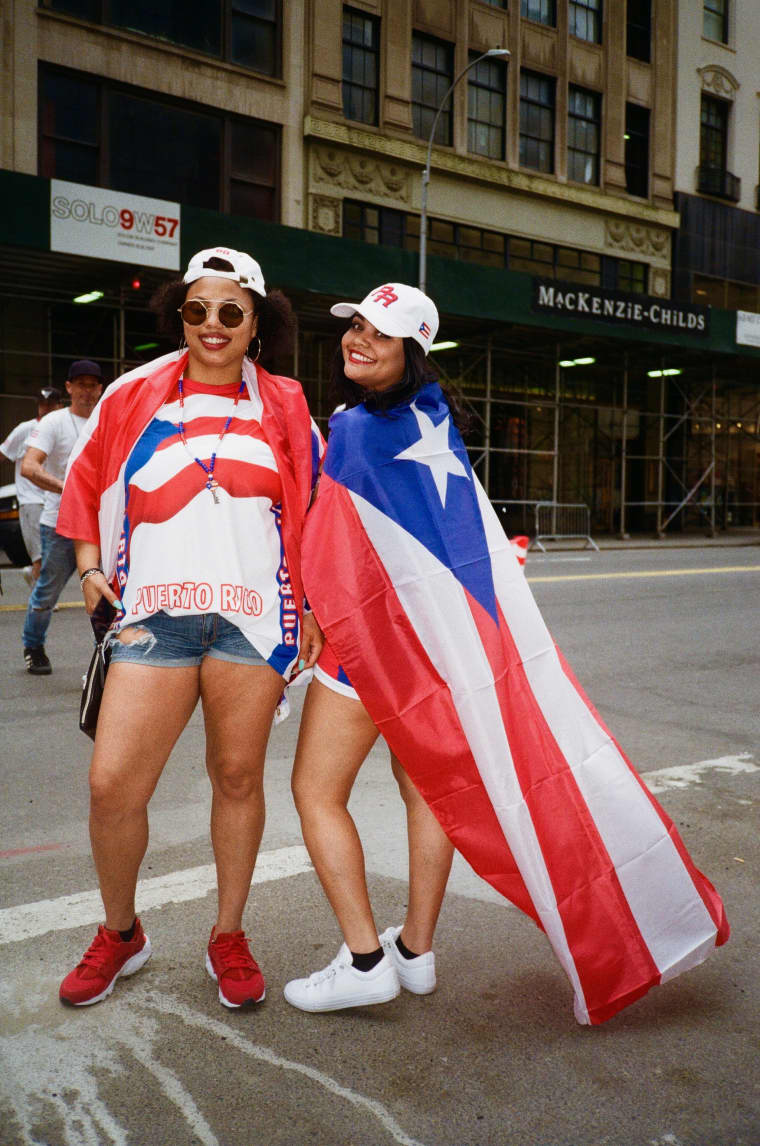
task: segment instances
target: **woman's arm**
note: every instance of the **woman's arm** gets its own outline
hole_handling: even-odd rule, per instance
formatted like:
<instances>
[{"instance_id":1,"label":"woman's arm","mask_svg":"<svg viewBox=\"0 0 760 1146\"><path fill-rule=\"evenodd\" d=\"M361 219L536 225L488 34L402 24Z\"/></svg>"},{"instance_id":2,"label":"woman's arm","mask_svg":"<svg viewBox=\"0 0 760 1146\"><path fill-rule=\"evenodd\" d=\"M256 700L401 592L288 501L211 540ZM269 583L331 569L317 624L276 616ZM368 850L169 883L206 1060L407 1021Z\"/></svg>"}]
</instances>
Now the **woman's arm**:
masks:
<instances>
[{"instance_id":1,"label":"woman's arm","mask_svg":"<svg viewBox=\"0 0 760 1146\"><path fill-rule=\"evenodd\" d=\"M87 614L91 616L103 596L112 604L119 608L120 602L102 572L97 572L87 577L82 588ZM78 570L80 577L89 569L100 569L100 550L98 545L89 541L75 540L74 544Z\"/></svg>"},{"instance_id":2,"label":"woman's arm","mask_svg":"<svg viewBox=\"0 0 760 1146\"><path fill-rule=\"evenodd\" d=\"M316 663L324 645L324 637L312 613L306 611L303 617L302 632L299 653L298 670L312 668Z\"/></svg>"}]
</instances>

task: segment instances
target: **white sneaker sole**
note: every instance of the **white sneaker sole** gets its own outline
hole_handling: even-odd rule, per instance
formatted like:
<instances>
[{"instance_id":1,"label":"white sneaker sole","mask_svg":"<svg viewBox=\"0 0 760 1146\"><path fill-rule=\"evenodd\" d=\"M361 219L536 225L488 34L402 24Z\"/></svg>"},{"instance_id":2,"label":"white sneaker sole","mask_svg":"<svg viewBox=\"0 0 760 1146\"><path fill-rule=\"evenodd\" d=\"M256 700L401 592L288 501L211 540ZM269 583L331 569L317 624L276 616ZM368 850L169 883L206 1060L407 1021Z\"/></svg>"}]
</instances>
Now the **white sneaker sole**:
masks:
<instances>
[{"instance_id":1,"label":"white sneaker sole","mask_svg":"<svg viewBox=\"0 0 760 1146\"><path fill-rule=\"evenodd\" d=\"M141 969L150 958L152 953L152 948L149 940L146 935L144 947L129 959L116 974L106 987L103 992L91 999L80 1002L71 1002L67 1000L61 1000L70 1005L79 1007L93 1005L105 999L111 994L118 979L122 977L129 977Z\"/></svg>"},{"instance_id":2,"label":"white sneaker sole","mask_svg":"<svg viewBox=\"0 0 760 1146\"><path fill-rule=\"evenodd\" d=\"M400 986L398 982L388 987L378 987L361 995L357 994L341 996L322 1002L316 1000L312 1001L307 997L299 996L299 992L294 990L288 991L292 984L286 984L284 991L284 997L290 1004L298 1009L312 1013L325 1013L337 1010L380 1004L391 1001L400 994Z\"/></svg>"},{"instance_id":3,"label":"white sneaker sole","mask_svg":"<svg viewBox=\"0 0 760 1146\"><path fill-rule=\"evenodd\" d=\"M251 998L240 1004L232 1002L225 997L222 992L220 985L218 991L218 996L220 1003L230 1009L237 1009L250 1003L258 1003L264 1001L266 994L266 988L258 999ZM207 972L214 981L218 983L218 978L215 972L208 953L205 958Z\"/></svg>"}]
</instances>

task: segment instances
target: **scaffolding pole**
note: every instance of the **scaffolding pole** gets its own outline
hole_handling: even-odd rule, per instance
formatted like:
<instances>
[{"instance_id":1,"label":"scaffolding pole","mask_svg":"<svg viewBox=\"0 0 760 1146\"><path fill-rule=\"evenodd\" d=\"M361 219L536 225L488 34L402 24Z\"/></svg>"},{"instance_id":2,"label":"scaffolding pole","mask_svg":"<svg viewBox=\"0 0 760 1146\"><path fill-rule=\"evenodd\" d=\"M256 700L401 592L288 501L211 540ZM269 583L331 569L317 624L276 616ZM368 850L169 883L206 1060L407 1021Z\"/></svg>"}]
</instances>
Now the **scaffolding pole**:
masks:
<instances>
[{"instance_id":1,"label":"scaffolding pole","mask_svg":"<svg viewBox=\"0 0 760 1146\"><path fill-rule=\"evenodd\" d=\"M623 540L629 540L629 535L626 530L627 465L627 436L628 414L628 354L626 350L623 357L623 384L621 430L621 440L620 527L619 537Z\"/></svg>"}]
</instances>

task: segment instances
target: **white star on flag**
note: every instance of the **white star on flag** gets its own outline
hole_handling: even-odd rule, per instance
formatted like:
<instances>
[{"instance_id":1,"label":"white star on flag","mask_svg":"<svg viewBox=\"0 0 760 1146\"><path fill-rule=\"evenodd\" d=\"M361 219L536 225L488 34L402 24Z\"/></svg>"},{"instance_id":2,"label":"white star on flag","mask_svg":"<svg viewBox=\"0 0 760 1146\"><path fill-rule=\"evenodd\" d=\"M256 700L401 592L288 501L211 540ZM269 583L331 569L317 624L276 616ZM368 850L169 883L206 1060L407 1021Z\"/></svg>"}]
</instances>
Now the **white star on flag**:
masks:
<instances>
[{"instance_id":1,"label":"white star on flag","mask_svg":"<svg viewBox=\"0 0 760 1146\"><path fill-rule=\"evenodd\" d=\"M419 440L395 456L394 460L409 460L418 462L429 467L442 505L445 509L447 490L448 475L464 477L469 481L469 476L463 464L449 448L449 429L450 417L446 417L436 426L427 414L419 410L413 402L411 406L417 420L421 435Z\"/></svg>"}]
</instances>

